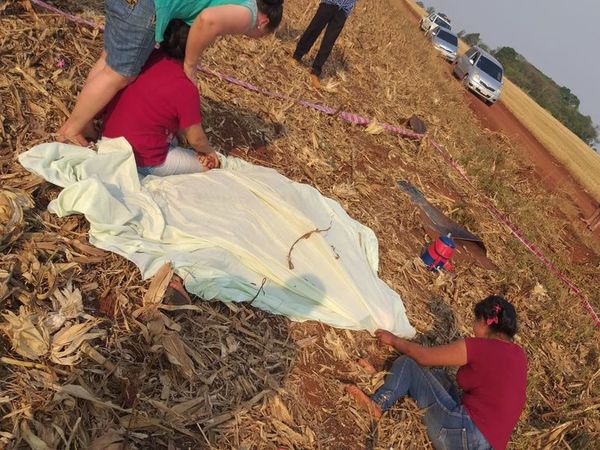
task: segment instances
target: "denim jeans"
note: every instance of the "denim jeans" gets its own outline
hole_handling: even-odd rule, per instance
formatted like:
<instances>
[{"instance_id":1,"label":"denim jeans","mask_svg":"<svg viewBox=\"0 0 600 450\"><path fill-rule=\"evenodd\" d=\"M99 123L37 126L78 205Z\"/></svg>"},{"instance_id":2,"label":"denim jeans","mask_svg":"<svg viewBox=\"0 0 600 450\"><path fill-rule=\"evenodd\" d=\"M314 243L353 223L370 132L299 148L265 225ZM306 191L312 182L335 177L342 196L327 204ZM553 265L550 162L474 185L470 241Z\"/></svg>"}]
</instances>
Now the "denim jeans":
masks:
<instances>
[{"instance_id":1,"label":"denim jeans","mask_svg":"<svg viewBox=\"0 0 600 450\"><path fill-rule=\"evenodd\" d=\"M384 385L370 397L384 412L392 407L397 400L407 395L414 399L420 408L425 409L424 419L429 437L435 449L450 450L469 449L486 450L492 448L473 422L465 408L461 405L458 392L443 369L429 369L422 367L412 359L406 356L400 356L394 363L389 374L385 378Z\"/></svg>"},{"instance_id":2,"label":"denim jeans","mask_svg":"<svg viewBox=\"0 0 600 450\"><path fill-rule=\"evenodd\" d=\"M138 0L132 3L125 0L105 0L106 14L106 22L104 36L104 48L107 53L107 64L116 72L127 77L137 76L141 70L155 46L155 15L154 0Z\"/></svg>"}]
</instances>

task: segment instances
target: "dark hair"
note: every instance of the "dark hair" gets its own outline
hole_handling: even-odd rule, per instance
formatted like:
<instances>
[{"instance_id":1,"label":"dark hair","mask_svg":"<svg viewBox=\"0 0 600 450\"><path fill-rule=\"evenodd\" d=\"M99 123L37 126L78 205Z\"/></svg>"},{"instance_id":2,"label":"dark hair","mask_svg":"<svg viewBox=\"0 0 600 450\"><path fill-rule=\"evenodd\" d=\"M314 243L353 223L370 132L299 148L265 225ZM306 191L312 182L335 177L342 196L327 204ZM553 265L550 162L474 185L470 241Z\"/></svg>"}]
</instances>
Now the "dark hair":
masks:
<instances>
[{"instance_id":1,"label":"dark hair","mask_svg":"<svg viewBox=\"0 0 600 450\"><path fill-rule=\"evenodd\" d=\"M191 27L181 19L172 19L169 23L164 33L164 39L160 46L161 50L169 57L178 60L183 61L185 57L185 52L187 40L190 28Z\"/></svg>"},{"instance_id":2,"label":"dark hair","mask_svg":"<svg viewBox=\"0 0 600 450\"><path fill-rule=\"evenodd\" d=\"M476 319L484 319L489 327L496 332L502 333L512 338L517 333L517 318L515 309L513 305L501 296L492 295L486 298L475 305L474 311Z\"/></svg>"},{"instance_id":3,"label":"dark hair","mask_svg":"<svg viewBox=\"0 0 600 450\"><path fill-rule=\"evenodd\" d=\"M270 31L274 31L280 24L282 19L283 13L283 0L257 0L257 4L258 10L267 16L269 20L267 27Z\"/></svg>"}]
</instances>

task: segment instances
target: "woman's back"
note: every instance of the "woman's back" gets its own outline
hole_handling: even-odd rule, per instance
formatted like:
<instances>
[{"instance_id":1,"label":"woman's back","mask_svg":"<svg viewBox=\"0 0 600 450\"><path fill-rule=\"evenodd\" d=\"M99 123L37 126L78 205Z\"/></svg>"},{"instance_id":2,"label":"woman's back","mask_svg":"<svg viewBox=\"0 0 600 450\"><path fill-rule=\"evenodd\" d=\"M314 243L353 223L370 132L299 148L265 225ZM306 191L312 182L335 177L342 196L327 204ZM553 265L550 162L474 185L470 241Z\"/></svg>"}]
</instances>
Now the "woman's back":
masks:
<instances>
[{"instance_id":1,"label":"woman's back","mask_svg":"<svg viewBox=\"0 0 600 450\"><path fill-rule=\"evenodd\" d=\"M200 97L197 88L186 76L181 62L170 58L160 51L154 51L137 79L115 97L107 107L104 117L102 135L109 138L124 136L133 148L138 166L156 166L164 162L171 140L178 130L183 129L201 122Z\"/></svg>"},{"instance_id":2,"label":"woman's back","mask_svg":"<svg viewBox=\"0 0 600 450\"><path fill-rule=\"evenodd\" d=\"M505 448L516 423L524 406L526 398L527 374L527 358L522 348L514 343L498 339L488 338L465 338L467 353L467 364L461 367L457 374L457 382L464 392L462 402L475 424L494 448Z\"/></svg>"}]
</instances>

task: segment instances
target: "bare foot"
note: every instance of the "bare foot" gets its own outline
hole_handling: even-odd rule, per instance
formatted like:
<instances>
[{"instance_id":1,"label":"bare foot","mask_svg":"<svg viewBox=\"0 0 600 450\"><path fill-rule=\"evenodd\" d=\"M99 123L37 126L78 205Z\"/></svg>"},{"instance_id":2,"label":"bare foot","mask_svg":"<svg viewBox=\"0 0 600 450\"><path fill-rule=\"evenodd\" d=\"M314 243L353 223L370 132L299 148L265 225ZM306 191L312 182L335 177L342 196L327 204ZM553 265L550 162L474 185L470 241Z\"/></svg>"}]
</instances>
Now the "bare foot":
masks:
<instances>
[{"instance_id":1,"label":"bare foot","mask_svg":"<svg viewBox=\"0 0 600 450\"><path fill-rule=\"evenodd\" d=\"M363 358L359 358L356 362L361 367L369 374L373 375L374 374L378 372L370 362Z\"/></svg>"},{"instance_id":2,"label":"bare foot","mask_svg":"<svg viewBox=\"0 0 600 450\"><path fill-rule=\"evenodd\" d=\"M346 392L354 398L360 406L376 419L378 420L382 417L382 412L377 404L371 400L369 396L364 393L361 389L354 385L345 385Z\"/></svg>"},{"instance_id":3,"label":"bare foot","mask_svg":"<svg viewBox=\"0 0 600 450\"><path fill-rule=\"evenodd\" d=\"M311 74L310 76L310 80L312 85L315 89L321 89L321 84L319 79L315 74Z\"/></svg>"}]
</instances>

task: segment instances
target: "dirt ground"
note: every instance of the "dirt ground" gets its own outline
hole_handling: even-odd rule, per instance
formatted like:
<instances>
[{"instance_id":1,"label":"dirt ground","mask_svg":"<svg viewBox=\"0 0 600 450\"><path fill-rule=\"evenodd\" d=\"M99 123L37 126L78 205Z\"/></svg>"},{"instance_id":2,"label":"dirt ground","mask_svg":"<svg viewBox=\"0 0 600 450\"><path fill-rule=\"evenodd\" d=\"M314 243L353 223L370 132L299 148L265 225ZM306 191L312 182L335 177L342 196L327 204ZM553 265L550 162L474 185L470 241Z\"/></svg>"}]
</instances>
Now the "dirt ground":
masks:
<instances>
[{"instance_id":1,"label":"dirt ground","mask_svg":"<svg viewBox=\"0 0 600 450\"><path fill-rule=\"evenodd\" d=\"M566 168L555 159L550 153L514 116L501 101L490 107L473 95L467 93L469 105L477 114L483 126L493 131L500 131L516 142L527 160L532 162L536 174L548 189L553 190L559 189L570 197L573 202L586 217L593 212L598 205L597 201L579 185Z\"/></svg>"}]
</instances>

